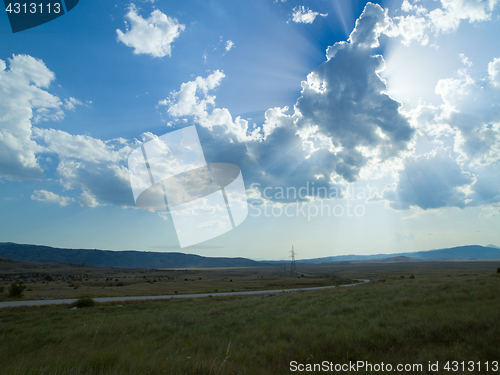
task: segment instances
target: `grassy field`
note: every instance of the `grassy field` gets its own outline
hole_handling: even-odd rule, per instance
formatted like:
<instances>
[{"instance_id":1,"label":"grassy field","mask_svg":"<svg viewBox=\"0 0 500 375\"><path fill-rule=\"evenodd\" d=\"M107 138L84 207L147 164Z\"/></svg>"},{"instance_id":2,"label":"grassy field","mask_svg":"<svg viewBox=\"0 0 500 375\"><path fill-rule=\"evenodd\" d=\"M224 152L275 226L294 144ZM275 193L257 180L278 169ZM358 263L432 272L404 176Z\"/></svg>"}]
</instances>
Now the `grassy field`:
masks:
<instances>
[{"instance_id":1,"label":"grassy field","mask_svg":"<svg viewBox=\"0 0 500 375\"><path fill-rule=\"evenodd\" d=\"M323 286L350 282L349 278L341 277L328 270L322 270L315 272L313 277L283 277L283 271L276 267L212 269L164 270L107 268L51 263L8 262L0 260L0 285L7 289L12 282L23 282L27 287L25 291L25 299L35 300L40 299L50 299L77 298L82 295L93 297L137 296L224 292ZM0 300L8 300L4 297L0 296Z\"/></svg>"},{"instance_id":2,"label":"grassy field","mask_svg":"<svg viewBox=\"0 0 500 375\"><path fill-rule=\"evenodd\" d=\"M0 309L0 373L6 374L290 374L290 361L312 365L327 361L338 364L365 360L372 364L423 364L423 371L409 371L403 373L428 374L491 374L493 361L500 361L500 274L496 274L497 262L447 262L424 266L420 263L390 264L324 265L301 270L326 276L334 272L338 278L355 277L370 277L385 280L344 288L256 297L221 297L136 303L106 304L72 310L67 306L52 306ZM446 371L443 367L447 361L483 362L481 371ZM428 371L428 362L439 363L439 371ZM484 367L487 360L491 366L488 373ZM355 373L378 373L361 370Z\"/></svg>"}]
</instances>

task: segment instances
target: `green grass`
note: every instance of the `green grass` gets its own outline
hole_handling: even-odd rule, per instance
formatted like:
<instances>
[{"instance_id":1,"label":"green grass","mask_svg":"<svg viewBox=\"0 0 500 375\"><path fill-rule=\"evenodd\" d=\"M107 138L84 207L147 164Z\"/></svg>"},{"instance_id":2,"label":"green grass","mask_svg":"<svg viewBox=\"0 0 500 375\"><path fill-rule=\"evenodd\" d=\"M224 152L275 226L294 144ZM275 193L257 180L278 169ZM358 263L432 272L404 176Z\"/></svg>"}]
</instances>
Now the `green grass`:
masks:
<instances>
[{"instance_id":1,"label":"green grass","mask_svg":"<svg viewBox=\"0 0 500 375\"><path fill-rule=\"evenodd\" d=\"M69 311L69 306L53 306L0 309L0 366L2 374L268 374L290 374L290 360L305 363L361 361L398 364L456 361L500 361L500 276L492 272L488 275L431 275L400 279L398 274L384 282L318 291L279 294L273 297L209 298L152 302L101 305ZM438 374L451 374L441 368Z\"/></svg>"}]
</instances>

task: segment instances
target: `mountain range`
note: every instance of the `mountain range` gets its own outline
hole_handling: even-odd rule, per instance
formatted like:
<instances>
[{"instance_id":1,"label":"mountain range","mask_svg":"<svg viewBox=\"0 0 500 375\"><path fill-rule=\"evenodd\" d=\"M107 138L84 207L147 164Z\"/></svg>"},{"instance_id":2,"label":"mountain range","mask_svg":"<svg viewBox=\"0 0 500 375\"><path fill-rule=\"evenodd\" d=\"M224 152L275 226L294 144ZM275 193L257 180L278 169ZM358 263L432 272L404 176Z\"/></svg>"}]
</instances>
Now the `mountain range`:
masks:
<instances>
[{"instance_id":1,"label":"mountain range","mask_svg":"<svg viewBox=\"0 0 500 375\"><path fill-rule=\"evenodd\" d=\"M463 246L425 251L388 254L358 255L343 255L309 259L296 261L299 263L315 263L324 262L347 261L368 261L391 258L404 257L421 260L496 260L500 259L500 247L493 245L484 246L474 245Z\"/></svg>"},{"instance_id":2,"label":"mountain range","mask_svg":"<svg viewBox=\"0 0 500 375\"><path fill-rule=\"evenodd\" d=\"M0 257L32 262L57 262L82 264L94 266L109 267L132 268L152 268L156 269L177 268L214 268L237 267L254 267L265 266L269 264L244 258L206 257L196 255L173 252L164 253L158 252L132 251L116 251L77 249L64 249L45 246L18 244L12 243L0 243Z\"/></svg>"},{"instance_id":3,"label":"mountain range","mask_svg":"<svg viewBox=\"0 0 500 375\"><path fill-rule=\"evenodd\" d=\"M214 257L205 257L196 255L173 252L116 251L80 249L64 249L44 246L8 243L0 243L0 257L32 262L55 262L81 264L105 267L138 268L218 268L241 267L253 267L270 266L277 263L276 261L256 261L244 258ZM470 245L443 249L405 253L391 254L359 255L344 255L300 260L296 263L317 263L347 261L407 261L430 260L500 260L500 247L493 245L484 246L474 245Z\"/></svg>"}]
</instances>

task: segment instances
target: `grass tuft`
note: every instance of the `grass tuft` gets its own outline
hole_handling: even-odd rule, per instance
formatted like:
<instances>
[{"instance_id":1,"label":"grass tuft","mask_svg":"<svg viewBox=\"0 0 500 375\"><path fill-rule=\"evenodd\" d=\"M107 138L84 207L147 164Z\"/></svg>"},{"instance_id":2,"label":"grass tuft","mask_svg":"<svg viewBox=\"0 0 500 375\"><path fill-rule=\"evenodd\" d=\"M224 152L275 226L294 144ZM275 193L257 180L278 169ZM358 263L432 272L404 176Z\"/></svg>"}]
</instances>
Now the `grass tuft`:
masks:
<instances>
[{"instance_id":1,"label":"grass tuft","mask_svg":"<svg viewBox=\"0 0 500 375\"><path fill-rule=\"evenodd\" d=\"M83 308L88 307L94 307L96 303L92 298L86 296L82 296L75 302L71 304L71 307Z\"/></svg>"}]
</instances>

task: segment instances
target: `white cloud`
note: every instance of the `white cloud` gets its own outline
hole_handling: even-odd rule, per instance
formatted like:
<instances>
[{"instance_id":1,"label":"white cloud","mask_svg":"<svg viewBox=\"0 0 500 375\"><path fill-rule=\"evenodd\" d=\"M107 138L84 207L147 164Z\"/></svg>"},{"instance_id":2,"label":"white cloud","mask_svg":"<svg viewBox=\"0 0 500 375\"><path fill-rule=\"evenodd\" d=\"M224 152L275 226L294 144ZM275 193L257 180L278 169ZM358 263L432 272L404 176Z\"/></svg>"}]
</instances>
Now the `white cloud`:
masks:
<instances>
[{"instance_id":1,"label":"white cloud","mask_svg":"<svg viewBox=\"0 0 500 375\"><path fill-rule=\"evenodd\" d=\"M428 14L429 19L432 21L434 28L438 31L449 32L457 29L461 20L467 20L471 22L485 21L490 19L493 10L499 2L499 0L441 0L442 9L435 9Z\"/></svg>"},{"instance_id":2,"label":"white cloud","mask_svg":"<svg viewBox=\"0 0 500 375\"><path fill-rule=\"evenodd\" d=\"M500 87L500 58L495 58L493 61L488 64L488 70L489 78L492 83L495 87Z\"/></svg>"},{"instance_id":3,"label":"white cloud","mask_svg":"<svg viewBox=\"0 0 500 375\"><path fill-rule=\"evenodd\" d=\"M348 40L349 44L344 42L340 42L328 48L327 52L327 56L330 60L334 56L337 51L346 47L349 48L359 48L363 49L368 48L374 48L379 46L379 37L389 26L389 20L384 10L378 5L372 3L368 3L360 16L356 21L355 28L351 33Z\"/></svg>"},{"instance_id":4,"label":"white cloud","mask_svg":"<svg viewBox=\"0 0 500 375\"><path fill-rule=\"evenodd\" d=\"M168 98L160 101L159 105L168 106L167 112L173 117L187 117L192 116L200 125L209 129L218 128L222 130L224 134L235 136L238 141L247 141L257 139L258 135L255 133L249 133L248 121L237 117L234 122L231 114L228 109L215 107L215 97L207 93L219 86L221 81L225 76L223 72L218 70L204 78L198 76L194 81L190 81L182 84L180 90L176 92L171 92ZM210 107L214 108L210 112Z\"/></svg>"},{"instance_id":5,"label":"white cloud","mask_svg":"<svg viewBox=\"0 0 500 375\"><path fill-rule=\"evenodd\" d=\"M384 33L391 37L396 37L401 36L403 45L409 46L413 40L420 42L420 44L424 45L428 44L429 40L428 32L429 30L429 24L427 18L413 15L406 16L397 16L392 19L390 28Z\"/></svg>"},{"instance_id":6,"label":"white cloud","mask_svg":"<svg viewBox=\"0 0 500 375\"><path fill-rule=\"evenodd\" d=\"M463 54L459 54L459 56L462 62L465 66L470 68L471 66L472 68L473 64L468 58L468 57Z\"/></svg>"},{"instance_id":7,"label":"white cloud","mask_svg":"<svg viewBox=\"0 0 500 375\"><path fill-rule=\"evenodd\" d=\"M94 207L96 207L100 205L97 200L95 196L91 194L88 190L84 190L80 196L80 200L79 202L81 206Z\"/></svg>"},{"instance_id":8,"label":"white cloud","mask_svg":"<svg viewBox=\"0 0 500 375\"><path fill-rule=\"evenodd\" d=\"M35 190L31 197L32 200L42 201L53 202L51 203L56 203L62 206L67 206L69 203L74 202L74 198L60 196L52 192L45 190Z\"/></svg>"},{"instance_id":9,"label":"white cloud","mask_svg":"<svg viewBox=\"0 0 500 375\"><path fill-rule=\"evenodd\" d=\"M60 119L64 116L63 107L72 110L81 102L74 98L64 99L64 103L56 96L45 90L55 78L54 73L49 70L42 61L26 55L17 55L9 59L9 69L4 61L0 59L0 178L15 180L44 179L43 169L38 161L42 154L55 155L59 161L56 171L61 185L68 189L81 189L84 193L79 201L89 206L95 206L95 202L100 201L124 206L133 205L133 201L125 161L131 149L127 140L119 139L105 142L88 136L70 134L61 130L47 129L40 127L43 121ZM55 201L63 206L73 200L60 197L45 190L37 190L31 199Z\"/></svg>"},{"instance_id":10,"label":"white cloud","mask_svg":"<svg viewBox=\"0 0 500 375\"><path fill-rule=\"evenodd\" d=\"M229 40L227 40L225 46L225 48L226 52L231 50L234 46L235 45L233 41Z\"/></svg>"},{"instance_id":11,"label":"white cloud","mask_svg":"<svg viewBox=\"0 0 500 375\"><path fill-rule=\"evenodd\" d=\"M443 99L442 113L436 117L436 123L447 123L454 130L454 150L459 156L463 168L474 174L476 181L471 187L472 191L469 197L468 205L478 205L496 203L500 202L500 104L500 92L494 78L497 58L488 65L489 79L475 79L466 72L460 70L457 78L450 78L439 81L436 91Z\"/></svg>"},{"instance_id":12,"label":"white cloud","mask_svg":"<svg viewBox=\"0 0 500 375\"><path fill-rule=\"evenodd\" d=\"M51 129L33 128L34 139L41 140L46 144L44 151L57 154L61 158L73 158L83 161L102 162L100 161L116 163L124 158L124 153L130 149L126 147L121 149L121 152L115 150L103 141L89 136L79 135L72 135L63 131Z\"/></svg>"},{"instance_id":13,"label":"white cloud","mask_svg":"<svg viewBox=\"0 0 500 375\"><path fill-rule=\"evenodd\" d=\"M166 15L158 10L154 10L151 14L149 18L145 19L139 15L133 3L129 8L129 12L126 14L126 18L130 23L130 28L123 32L117 28L118 40L130 47L134 48L134 54L149 54L154 57L162 57L171 55L171 45L185 28L185 25L180 24L177 20Z\"/></svg>"},{"instance_id":14,"label":"white cloud","mask_svg":"<svg viewBox=\"0 0 500 375\"><path fill-rule=\"evenodd\" d=\"M455 151L463 156L461 157L472 165L479 164L491 164L497 162L500 158L500 92L490 76L491 83L487 80L475 80L465 71L460 70L457 78L449 78L440 80L437 85L436 92L443 100L441 111L435 118L435 122L447 124L455 131ZM488 64L488 72L492 65Z\"/></svg>"},{"instance_id":15,"label":"white cloud","mask_svg":"<svg viewBox=\"0 0 500 375\"><path fill-rule=\"evenodd\" d=\"M483 72L478 73L478 77L473 77L468 69L473 65L463 54L459 56L466 68L459 69L455 76L439 80L435 92L443 99L440 108L422 105L412 112L413 121L418 128L421 138L438 146L434 151L405 161L405 168L400 172L397 186L387 190L383 197L390 202L390 206L397 209L407 209L413 205L424 209L444 207L462 207L495 204L500 203L500 91L495 84L495 59L488 64L488 76ZM446 144L451 146L445 150L441 145Z\"/></svg>"},{"instance_id":16,"label":"white cloud","mask_svg":"<svg viewBox=\"0 0 500 375\"><path fill-rule=\"evenodd\" d=\"M207 115L207 107L215 105L215 96L208 95L208 91L212 90L216 87L220 85L220 82L225 76L223 72L217 70L205 79L199 76L194 81L190 81L182 84L180 90L177 92L171 92L169 98L162 100L158 104L168 106L168 112L172 117L191 116L202 117ZM200 99L199 95L204 99Z\"/></svg>"},{"instance_id":17,"label":"white cloud","mask_svg":"<svg viewBox=\"0 0 500 375\"><path fill-rule=\"evenodd\" d=\"M14 180L39 179L43 178L43 173L35 154L45 149L32 140L32 123L42 122L46 120L62 118L64 114L61 109L62 103L58 97L51 94L43 89L48 87L55 77L54 73L49 70L42 61L26 55L16 55L9 59L9 70L4 60L0 60L0 178L4 178Z\"/></svg>"},{"instance_id":18,"label":"white cloud","mask_svg":"<svg viewBox=\"0 0 500 375\"><path fill-rule=\"evenodd\" d=\"M403 44L408 45L414 40L424 45L428 44L431 36L456 31L462 21L477 22L483 22L491 19L492 13L500 1L500 0L440 0L441 7L429 11L422 3L427 4L431 7L435 7L435 3L430 1L425 2L416 0L413 6L409 0L404 0L401 9L406 12L412 14L405 16L397 16L390 19L390 26L385 33L391 37L396 37L401 36Z\"/></svg>"},{"instance_id":19,"label":"white cloud","mask_svg":"<svg viewBox=\"0 0 500 375\"><path fill-rule=\"evenodd\" d=\"M325 17L329 15L327 14L323 14L318 12L314 12L308 8L304 6L298 6L293 9L292 20L293 22L300 23L313 23L316 17L319 16Z\"/></svg>"},{"instance_id":20,"label":"white cloud","mask_svg":"<svg viewBox=\"0 0 500 375\"><path fill-rule=\"evenodd\" d=\"M78 105L82 105L82 102L72 97L68 98L70 99L65 99L64 102L64 107L69 110L75 110L77 104Z\"/></svg>"}]
</instances>

